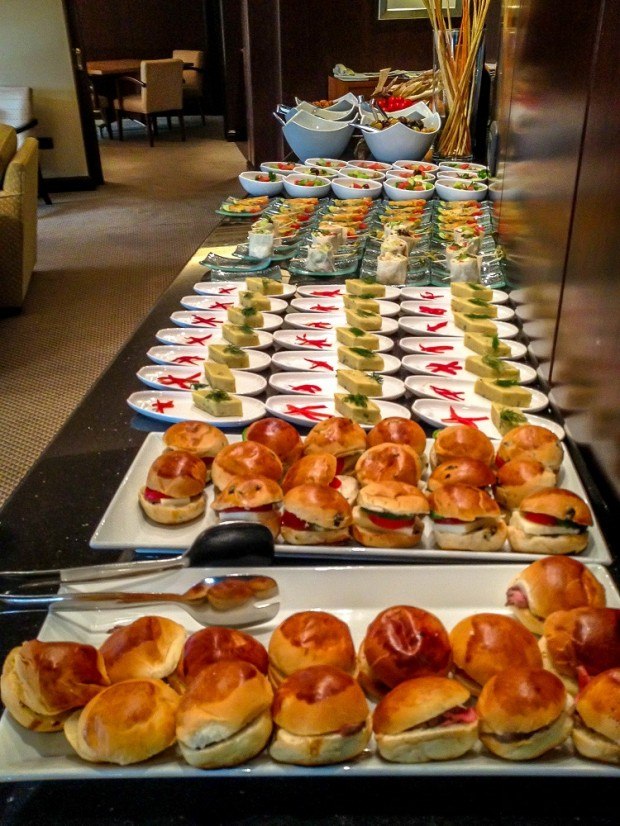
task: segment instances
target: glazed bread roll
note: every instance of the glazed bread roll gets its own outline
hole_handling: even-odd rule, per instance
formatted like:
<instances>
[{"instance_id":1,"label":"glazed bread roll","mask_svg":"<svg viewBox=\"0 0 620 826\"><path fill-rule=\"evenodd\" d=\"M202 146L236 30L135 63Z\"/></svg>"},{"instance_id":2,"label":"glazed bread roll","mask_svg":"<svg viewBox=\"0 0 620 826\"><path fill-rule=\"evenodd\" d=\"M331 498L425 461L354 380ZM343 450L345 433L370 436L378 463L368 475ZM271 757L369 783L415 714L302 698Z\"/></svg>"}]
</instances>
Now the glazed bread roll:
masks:
<instances>
[{"instance_id":1,"label":"glazed bread roll","mask_svg":"<svg viewBox=\"0 0 620 826\"><path fill-rule=\"evenodd\" d=\"M358 481L351 475L337 475L338 459L331 453L314 453L302 457L295 462L286 473L282 483L282 488L285 494L294 487L304 484L312 484L333 487L346 499L351 506L355 503L359 489Z\"/></svg>"},{"instance_id":2,"label":"glazed bread roll","mask_svg":"<svg viewBox=\"0 0 620 826\"><path fill-rule=\"evenodd\" d=\"M422 517L429 512L429 503L424 494L417 487L401 482L390 481L371 483L360 489L358 503L353 509L353 521L352 534L355 539L365 546L374 547L409 548L419 544L424 528Z\"/></svg>"},{"instance_id":3,"label":"glazed bread roll","mask_svg":"<svg viewBox=\"0 0 620 826\"><path fill-rule=\"evenodd\" d=\"M220 660L204 668L193 681L179 704L176 723L176 735L182 755L190 765L207 769L239 765L249 760L262 751L269 739L272 731L271 708L273 693L267 678L251 663L240 660Z\"/></svg>"},{"instance_id":4,"label":"glazed bread roll","mask_svg":"<svg viewBox=\"0 0 620 826\"><path fill-rule=\"evenodd\" d=\"M528 424L518 426L510 430L502 439L498 447L496 459L496 467L500 468L505 463L517 457L528 458L539 461L546 467L557 472L562 464L563 456L563 449L560 441L554 433L546 428L535 425Z\"/></svg>"},{"instance_id":5,"label":"glazed bread roll","mask_svg":"<svg viewBox=\"0 0 620 826\"><path fill-rule=\"evenodd\" d=\"M547 488L555 487L557 477L555 472L536 459L523 456L508 461L499 468L497 475L497 486L495 490L495 496L500 505L509 510L517 509L524 498Z\"/></svg>"},{"instance_id":6,"label":"glazed bread roll","mask_svg":"<svg viewBox=\"0 0 620 826\"><path fill-rule=\"evenodd\" d=\"M272 709L275 732L270 748L270 755L275 761L303 765L321 765L337 763L353 758L363 751L371 738L371 719L367 702L357 680L344 672L331 666L317 665L298 671L287 678L276 690Z\"/></svg>"},{"instance_id":7,"label":"glazed bread roll","mask_svg":"<svg viewBox=\"0 0 620 826\"><path fill-rule=\"evenodd\" d=\"M438 432L431 448L430 455L431 468L435 468L444 461L464 456L481 461L490 466L494 464L495 453L493 445L487 436L479 430L465 425L452 425Z\"/></svg>"},{"instance_id":8,"label":"glazed bread roll","mask_svg":"<svg viewBox=\"0 0 620 826\"><path fill-rule=\"evenodd\" d=\"M417 607L400 605L385 609L371 622L358 652L359 682L370 699L378 700L401 682L423 676L447 676L451 665L451 652L448 634L440 620L430 612Z\"/></svg>"},{"instance_id":9,"label":"glazed bread roll","mask_svg":"<svg viewBox=\"0 0 620 826\"><path fill-rule=\"evenodd\" d=\"M248 478L259 476L266 477L274 481L279 482L282 476L282 463L276 454L269 448L257 442L251 441L229 444L219 452L215 458L212 467L212 479L215 486L218 490L223 490L232 479L238 476Z\"/></svg>"},{"instance_id":10,"label":"glazed bread roll","mask_svg":"<svg viewBox=\"0 0 620 826\"><path fill-rule=\"evenodd\" d=\"M478 488L485 488L495 484L496 475L486 462L467 456L462 456L445 461L438 465L432 472L427 482L428 490L432 492L443 485L462 484Z\"/></svg>"},{"instance_id":11,"label":"glazed bread roll","mask_svg":"<svg viewBox=\"0 0 620 826\"><path fill-rule=\"evenodd\" d=\"M168 451L157 458L149 468L146 484L139 492L139 502L145 514L159 524L178 524L188 522L203 514L206 506L206 500L204 489L207 482L207 472L204 462L195 455L182 451Z\"/></svg>"},{"instance_id":12,"label":"glazed bread roll","mask_svg":"<svg viewBox=\"0 0 620 826\"><path fill-rule=\"evenodd\" d=\"M620 609L581 607L565 611L556 611L545 620L542 637L539 642L545 667L559 676L570 694L575 695L588 679L612 668L620 668Z\"/></svg>"},{"instance_id":13,"label":"glazed bread roll","mask_svg":"<svg viewBox=\"0 0 620 826\"><path fill-rule=\"evenodd\" d=\"M222 626L210 626L196 632L187 638L176 670L169 681L176 691L182 692L207 666L222 660L240 660L250 663L263 674L267 675L269 658L265 647L256 639L243 631Z\"/></svg>"},{"instance_id":14,"label":"glazed bread roll","mask_svg":"<svg viewBox=\"0 0 620 826\"><path fill-rule=\"evenodd\" d=\"M244 432L244 438L248 441L257 442L271 449L279 458L285 471L302 455L303 444L300 436L294 426L285 420L273 417L266 417L251 424Z\"/></svg>"},{"instance_id":15,"label":"glazed bread roll","mask_svg":"<svg viewBox=\"0 0 620 826\"><path fill-rule=\"evenodd\" d=\"M11 650L4 663L0 681L1 699L12 717L23 727L40 732L52 732L61 730L65 720L72 710L85 705L110 683L102 656L96 648L90 645L68 642L42 642L35 639Z\"/></svg>"},{"instance_id":16,"label":"glazed bread roll","mask_svg":"<svg viewBox=\"0 0 620 826\"><path fill-rule=\"evenodd\" d=\"M422 467L419 456L414 449L407 445L392 443L384 443L368 449L359 458L355 466L355 474L360 485L364 486L376 482L401 482L416 486L421 477Z\"/></svg>"},{"instance_id":17,"label":"glazed bread roll","mask_svg":"<svg viewBox=\"0 0 620 826\"><path fill-rule=\"evenodd\" d=\"M347 418L334 416L315 425L306 436L303 449L306 456L316 453L332 453L338 460L337 473L351 475L354 470L355 464L361 453L367 449L367 435L360 425Z\"/></svg>"},{"instance_id":18,"label":"glazed bread roll","mask_svg":"<svg viewBox=\"0 0 620 826\"><path fill-rule=\"evenodd\" d=\"M406 681L396 686L378 703L373 716L373 729L379 752L384 759L399 763L420 763L458 758L474 747L478 739L478 718L475 710L468 706L471 696L469 691L456 681L444 677L428 676Z\"/></svg>"},{"instance_id":19,"label":"glazed bread roll","mask_svg":"<svg viewBox=\"0 0 620 826\"><path fill-rule=\"evenodd\" d=\"M593 678L578 695L575 704L574 726L572 736L574 746L581 755L594 760L616 764L620 764L620 668L615 668L604 672Z\"/></svg>"},{"instance_id":20,"label":"glazed bread roll","mask_svg":"<svg viewBox=\"0 0 620 826\"><path fill-rule=\"evenodd\" d=\"M172 673L177 666L185 643L186 633L183 626L167 618L155 616L144 616L127 625L116 627L99 648L111 683L135 678L163 679Z\"/></svg>"},{"instance_id":21,"label":"glazed bread roll","mask_svg":"<svg viewBox=\"0 0 620 826\"><path fill-rule=\"evenodd\" d=\"M274 631L269 643L269 677L274 687L278 687L284 679L296 671L313 665L329 665L353 675L356 667L356 658L354 646L349 628L344 622L332 614L322 611L304 611L293 614L281 623Z\"/></svg>"},{"instance_id":22,"label":"glazed bread roll","mask_svg":"<svg viewBox=\"0 0 620 826\"><path fill-rule=\"evenodd\" d=\"M480 738L486 747L497 756L511 760L526 760L535 758L559 746L567 740L572 730L572 719L567 710L568 704L566 690L558 677L543 669L511 667L490 678L483 688L476 707L480 721Z\"/></svg>"},{"instance_id":23,"label":"glazed bread roll","mask_svg":"<svg viewBox=\"0 0 620 826\"><path fill-rule=\"evenodd\" d=\"M137 679L113 684L95 697L82 709L71 715L65 723L64 730L67 740L81 758L90 762L106 762L122 765L132 764L146 760L163 751L175 742L175 719L180 698L169 686L159 680Z\"/></svg>"},{"instance_id":24,"label":"glazed bread roll","mask_svg":"<svg viewBox=\"0 0 620 826\"><path fill-rule=\"evenodd\" d=\"M606 595L603 586L596 578L589 568L578 560L561 556L543 557L530 564L513 579L507 591L506 604L511 607L517 619L535 634L542 634L545 619L555 611L566 610L583 606L602 607L606 606Z\"/></svg>"},{"instance_id":25,"label":"glazed bread roll","mask_svg":"<svg viewBox=\"0 0 620 826\"><path fill-rule=\"evenodd\" d=\"M344 497L335 489L318 485L307 484L294 487L284 495L281 533L285 541L294 544L331 544L349 539L349 527L352 521L351 507Z\"/></svg>"},{"instance_id":26,"label":"glazed bread roll","mask_svg":"<svg viewBox=\"0 0 620 826\"><path fill-rule=\"evenodd\" d=\"M262 524L269 528L274 539L279 535L281 518L279 508L283 498L283 493L278 483L264 476L242 477L232 477L211 503L211 508L215 511L220 522L231 521L249 521Z\"/></svg>"},{"instance_id":27,"label":"glazed bread roll","mask_svg":"<svg viewBox=\"0 0 620 826\"><path fill-rule=\"evenodd\" d=\"M503 670L514 667L542 668L542 658L534 635L513 618L493 613L478 613L462 619L451 631L449 637L452 650L454 677L476 696L480 694L481 689L491 677Z\"/></svg>"},{"instance_id":28,"label":"glazed bread roll","mask_svg":"<svg viewBox=\"0 0 620 826\"><path fill-rule=\"evenodd\" d=\"M523 498L517 511L513 511L508 528L508 537L512 550L526 553L557 554L580 553L586 549L589 541L588 527L594 523L588 504L576 494L571 491L559 488L548 488Z\"/></svg>"},{"instance_id":29,"label":"glazed bread roll","mask_svg":"<svg viewBox=\"0 0 620 826\"><path fill-rule=\"evenodd\" d=\"M508 534L507 527L501 516L497 502L483 489L461 484L439 486L429 497L430 509L436 543L441 549L481 551L496 551L502 548Z\"/></svg>"},{"instance_id":30,"label":"glazed bread roll","mask_svg":"<svg viewBox=\"0 0 620 826\"><path fill-rule=\"evenodd\" d=\"M389 443L405 444L413 448L420 457L424 456L426 445L426 435L421 426L413 420L400 417L388 417L383 419L368 432L368 446L373 447L380 444Z\"/></svg>"},{"instance_id":31,"label":"glazed bread roll","mask_svg":"<svg viewBox=\"0 0 620 826\"><path fill-rule=\"evenodd\" d=\"M190 420L176 423L167 429L163 435L163 442L169 450L179 450L190 453L203 460L207 471L207 483L211 477L211 466L214 458L220 450L228 444L228 440L225 434L218 428L205 422Z\"/></svg>"}]
</instances>

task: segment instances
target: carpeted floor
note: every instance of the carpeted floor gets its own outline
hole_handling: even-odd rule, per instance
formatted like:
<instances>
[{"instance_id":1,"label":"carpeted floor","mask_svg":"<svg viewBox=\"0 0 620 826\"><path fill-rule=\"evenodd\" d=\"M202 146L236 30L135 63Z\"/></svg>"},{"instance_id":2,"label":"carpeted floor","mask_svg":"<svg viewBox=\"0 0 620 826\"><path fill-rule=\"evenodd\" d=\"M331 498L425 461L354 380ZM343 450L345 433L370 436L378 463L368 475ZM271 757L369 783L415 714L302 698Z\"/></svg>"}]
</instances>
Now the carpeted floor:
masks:
<instances>
[{"instance_id":1,"label":"carpeted floor","mask_svg":"<svg viewBox=\"0 0 620 826\"><path fill-rule=\"evenodd\" d=\"M53 206L40 206L38 261L21 315L1 320L2 354L0 361L0 506L141 320L218 221L214 209L224 195L238 190L237 174L246 168L245 159L235 144L224 141L221 119L211 117L203 128L199 119L188 119L187 143L180 142L178 130L160 129L160 136L151 150L142 127L128 125L126 142L100 140L105 185L93 192L53 194Z\"/></svg>"}]
</instances>

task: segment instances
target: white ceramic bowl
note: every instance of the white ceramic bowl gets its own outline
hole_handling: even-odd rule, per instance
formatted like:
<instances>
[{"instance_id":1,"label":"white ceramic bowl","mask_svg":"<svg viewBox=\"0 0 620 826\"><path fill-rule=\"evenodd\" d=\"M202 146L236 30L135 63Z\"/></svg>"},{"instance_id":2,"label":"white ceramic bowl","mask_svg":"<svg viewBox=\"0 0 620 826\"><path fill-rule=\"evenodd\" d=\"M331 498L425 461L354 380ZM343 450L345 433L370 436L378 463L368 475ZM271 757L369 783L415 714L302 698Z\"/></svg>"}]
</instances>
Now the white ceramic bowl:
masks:
<instances>
[{"instance_id":1,"label":"white ceramic bowl","mask_svg":"<svg viewBox=\"0 0 620 826\"><path fill-rule=\"evenodd\" d=\"M352 121L357 117L358 111L357 104L351 104L348 108L338 109L334 109L327 107L318 107L306 101L301 101L292 109L290 115L286 118L289 119L297 111L305 111L329 121Z\"/></svg>"},{"instance_id":2,"label":"white ceramic bowl","mask_svg":"<svg viewBox=\"0 0 620 826\"><path fill-rule=\"evenodd\" d=\"M409 171L416 171L420 170L426 173L430 173L437 174L439 169L438 165L424 161L417 162L409 160L398 160L393 163L393 168Z\"/></svg>"},{"instance_id":3,"label":"white ceramic bowl","mask_svg":"<svg viewBox=\"0 0 620 826\"><path fill-rule=\"evenodd\" d=\"M326 197L330 192L330 180L319 176L312 176L295 173L286 177L283 182L284 188L287 194L292 197ZM312 181L314 185L305 185L299 181Z\"/></svg>"},{"instance_id":4,"label":"white ceramic bowl","mask_svg":"<svg viewBox=\"0 0 620 826\"><path fill-rule=\"evenodd\" d=\"M270 161L268 162L264 162L260 164L260 169L267 172L272 171L285 176L295 171L296 164L294 162L274 161Z\"/></svg>"},{"instance_id":5,"label":"white ceramic bowl","mask_svg":"<svg viewBox=\"0 0 620 826\"><path fill-rule=\"evenodd\" d=\"M430 182L434 182L436 178L435 173L427 173L419 174L413 170L397 169L392 168L386 175L386 177L405 179L416 177Z\"/></svg>"},{"instance_id":6,"label":"white ceramic bowl","mask_svg":"<svg viewBox=\"0 0 620 826\"><path fill-rule=\"evenodd\" d=\"M337 171L337 175L340 177L348 177L362 182L367 180L382 181L386 178L385 174L381 172L369 169L362 169L358 167L347 166Z\"/></svg>"},{"instance_id":7,"label":"white ceramic bowl","mask_svg":"<svg viewBox=\"0 0 620 826\"><path fill-rule=\"evenodd\" d=\"M417 131L406 126L400 122L380 130L370 132L364 129L364 138L373 156L379 161L393 163L399 159L421 160L430 148L440 128L440 117L438 113L433 113L428 119L428 124L434 130L430 133Z\"/></svg>"},{"instance_id":8,"label":"white ceramic bowl","mask_svg":"<svg viewBox=\"0 0 620 826\"><path fill-rule=\"evenodd\" d=\"M473 170L455 170L444 168L439 168L437 175L438 178L444 178L477 181L484 183L488 183L488 175L485 169L477 171ZM482 172L484 176L480 176Z\"/></svg>"},{"instance_id":9,"label":"white ceramic bowl","mask_svg":"<svg viewBox=\"0 0 620 826\"><path fill-rule=\"evenodd\" d=\"M487 197L488 185L477 182L462 181L457 179L444 179L436 181L435 188L436 194L439 199L448 201L469 200L482 201ZM472 190L459 188L468 186L476 187Z\"/></svg>"},{"instance_id":10,"label":"white ceramic bowl","mask_svg":"<svg viewBox=\"0 0 620 826\"><path fill-rule=\"evenodd\" d=\"M403 183L402 179L396 178L387 178L383 183L385 195L391 200L403 200L418 199L429 200L435 193L435 187L433 182L422 182L425 188L424 190L404 189L397 188L397 183Z\"/></svg>"},{"instance_id":11,"label":"white ceramic bowl","mask_svg":"<svg viewBox=\"0 0 620 826\"><path fill-rule=\"evenodd\" d=\"M335 197L343 199L368 197L377 198L382 194L383 187L381 182L371 180L365 181L359 181L352 178L344 177L338 177L331 180L331 187Z\"/></svg>"},{"instance_id":12,"label":"white ceramic bowl","mask_svg":"<svg viewBox=\"0 0 620 826\"><path fill-rule=\"evenodd\" d=\"M485 165L472 162L448 161L442 161L439 165L440 168L465 171L478 170L487 169Z\"/></svg>"},{"instance_id":13,"label":"white ceramic bowl","mask_svg":"<svg viewBox=\"0 0 620 826\"><path fill-rule=\"evenodd\" d=\"M276 181L261 181L256 178L263 177L270 175L268 171L251 171L241 173L238 177L240 184L249 195L254 196L260 196L265 195L270 196L274 196L282 192L283 186L284 176L274 172L271 173L276 176Z\"/></svg>"},{"instance_id":14,"label":"white ceramic bowl","mask_svg":"<svg viewBox=\"0 0 620 826\"><path fill-rule=\"evenodd\" d=\"M358 100L356 96L349 92L333 100L333 103L328 107L324 107L324 111L345 111L352 106L357 106ZM297 106L303 101L296 97L295 99Z\"/></svg>"},{"instance_id":15,"label":"white ceramic bowl","mask_svg":"<svg viewBox=\"0 0 620 826\"><path fill-rule=\"evenodd\" d=\"M368 169L380 172L387 173L387 171L392 169L392 165L388 163L384 163L370 160L352 160L346 163L348 167L357 167L363 169Z\"/></svg>"},{"instance_id":16,"label":"white ceramic bowl","mask_svg":"<svg viewBox=\"0 0 620 826\"><path fill-rule=\"evenodd\" d=\"M327 121L304 111L300 111L284 124L282 131L285 138L292 150L304 164L308 158L322 156L336 158L343 154L353 133L353 126L347 123Z\"/></svg>"},{"instance_id":17,"label":"white ceramic bowl","mask_svg":"<svg viewBox=\"0 0 620 826\"><path fill-rule=\"evenodd\" d=\"M339 159L324 157L313 157L306 159L305 164L310 165L317 166L322 168L339 169L343 168L349 164L346 161Z\"/></svg>"},{"instance_id":18,"label":"white ceramic bowl","mask_svg":"<svg viewBox=\"0 0 620 826\"><path fill-rule=\"evenodd\" d=\"M339 172L334 169L326 167L321 167L309 164L303 165L299 164L295 166L294 173L302 175L315 175L330 179L338 176Z\"/></svg>"}]
</instances>

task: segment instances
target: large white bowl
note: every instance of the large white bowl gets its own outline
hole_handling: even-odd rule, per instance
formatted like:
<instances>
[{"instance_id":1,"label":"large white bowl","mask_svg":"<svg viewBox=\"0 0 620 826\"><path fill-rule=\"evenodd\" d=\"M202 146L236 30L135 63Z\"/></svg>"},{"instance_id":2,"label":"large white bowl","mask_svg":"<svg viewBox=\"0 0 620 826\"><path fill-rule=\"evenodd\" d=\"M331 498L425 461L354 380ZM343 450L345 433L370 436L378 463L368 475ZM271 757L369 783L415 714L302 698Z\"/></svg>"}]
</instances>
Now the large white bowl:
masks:
<instances>
[{"instance_id":1,"label":"large white bowl","mask_svg":"<svg viewBox=\"0 0 620 826\"><path fill-rule=\"evenodd\" d=\"M318 107L306 101L301 101L292 109L287 117L287 121L291 117L298 111L305 111L323 119L331 121L352 121L356 119L358 115L358 109L356 104L352 104L348 109L334 109Z\"/></svg>"},{"instance_id":2,"label":"large white bowl","mask_svg":"<svg viewBox=\"0 0 620 826\"><path fill-rule=\"evenodd\" d=\"M435 188L436 194L439 199L448 201L469 200L482 201L487 197L488 187L487 185L477 182L462 181L457 179L443 179L436 181ZM475 191L456 188L462 185L471 185L476 187Z\"/></svg>"},{"instance_id":3,"label":"large white bowl","mask_svg":"<svg viewBox=\"0 0 620 826\"><path fill-rule=\"evenodd\" d=\"M324 107L324 111L345 111L352 106L357 106L358 101L356 96L349 92L335 99L330 107ZM296 97L295 99L297 106L303 101Z\"/></svg>"},{"instance_id":4,"label":"large white bowl","mask_svg":"<svg viewBox=\"0 0 620 826\"><path fill-rule=\"evenodd\" d=\"M403 200L418 199L429 200L435 193L435 187L431 181L424 182L431 187L423 190L413 190L399 189L395 184L402 183L402 179L398 178L387 178L383 184L386 196L391 200Z\"/></svg>"},{"instance_id":5,"label":"large white bowl","mask_svg":"<svg viewBox=\"0 0 620 826\"><path fill-rule=\"evenodd\" d=\"M367 181L358 181L352 178L344 177L338 177L331 180L331 187L335 197L343 199L369 197L376 198L381 195L383 188L381 182L369 180Z\"/></svg>"},{"instance_id":6,"label":"large white bowl","mask_svg":"<svg viewBox=\"0 0 620 826\"><path fill-rule=\"evenodd\" d=\"M257 172L252 171L239 174L238 178L241 185L248 194L252 196L260 196L265 195L270 196L274 196L282 192L283 186L284 176L274 172L276 177L276 181L265 182L256 180L258 176L269 174L269 172L261 171Z\"/></svg>"},{"instance_id":7,"label":"large white bowl","mask_svg":"<svg viewBox=\"0 0 620 826\"><path fill-rule=\"evenodd\" d=\"M330 180L317 176L312 176L295 173L286 177L283 182L284 188L288 195L292 197L319 197L317 198L326 197L330 192ZM313 180L314 184L312 186L300 184L300 180Z\"/></svg>"},{"instance_id":8,"label":"large white bowl","mask_svg":"<svg viewBox=\"0 0 620 826\"><path fill-rule=\"evenodd\" d=\"M397 123L384 129L370 132L364 129L365 140L373 156L379 161L393 163L400 159L421 160L430 148L439 130L441 124L439 113L433 113L427 120L428 125L434 130L429 133L416 131L401 123Z\"/></svg>"},{"instance_id":9,"label":"large white bowl","mask_svg":"<svg viewBox=\"0 0 620 826\"><path fill-rule=\"evenodd\" d=\"M299 111L282 127L283 134L290 147L303 163L310 157L320 157L337 158L342 155L353 134L353 126L347 123L334 122L319 118L307 112Z\"/></svg>"}]
</instances>

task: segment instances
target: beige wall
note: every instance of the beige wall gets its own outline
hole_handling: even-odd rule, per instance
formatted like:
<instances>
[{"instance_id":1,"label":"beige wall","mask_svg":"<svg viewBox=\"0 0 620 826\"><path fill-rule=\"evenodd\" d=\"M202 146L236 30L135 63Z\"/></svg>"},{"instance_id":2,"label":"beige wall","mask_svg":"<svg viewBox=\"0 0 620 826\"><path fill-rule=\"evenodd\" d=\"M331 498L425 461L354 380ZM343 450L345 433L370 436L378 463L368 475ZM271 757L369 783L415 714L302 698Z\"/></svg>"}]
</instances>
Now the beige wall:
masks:
<instances>
[{"instance_id":1,"label":"beige wall","mask_svg":"<svg viewBox=\"0 0 620 826\"><path fill-rule=\"evenodd\" d=\"M39 121L37 135L53 137L54 149L41 151L41 163L44 177L70 177L87 175L87 169L74 80L70 59L70 51L62 0L0 0L0 85L28 86L33 88L34 112Z\"/></svg>"}]
</instances>

